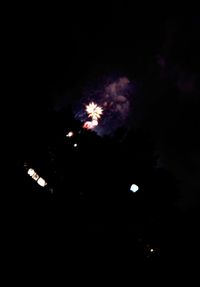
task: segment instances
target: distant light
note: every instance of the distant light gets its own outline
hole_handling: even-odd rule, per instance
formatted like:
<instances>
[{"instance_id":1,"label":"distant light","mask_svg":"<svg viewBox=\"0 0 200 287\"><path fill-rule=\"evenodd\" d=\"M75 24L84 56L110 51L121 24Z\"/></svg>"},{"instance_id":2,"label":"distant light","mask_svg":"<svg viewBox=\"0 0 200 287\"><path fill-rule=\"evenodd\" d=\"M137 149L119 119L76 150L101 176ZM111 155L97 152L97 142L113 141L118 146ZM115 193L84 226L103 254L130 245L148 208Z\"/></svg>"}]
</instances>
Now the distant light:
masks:
<instances>
[{"instance_id":1,"label":"distant light","mask_svg":"<svg viewBox=\"0 0 200 287\"><path fill-rule=\"evenodd\" d=\"M154 249L152 248L151 247L150 252L154 252Z\"/></svg>"},{"instance_id":2,"label":"distant light","mask_svg":"<svg viewBox=\"0 0 200 287\"><path fill-rule=\"evenodd\" d=\"M37 182L39 185L43 187L47 185L47 184L44 179L40 177Z\"/></svg>"},{"instance_id":3,"label":"distant light","mask_svg":"<svg viewBox=\"0 0 200 287\"><path fill-rule=\"evenodd\" d=\"M77 143L76 144L75 142L74 147L77 147Z\"/></svg>"},{"instance_id":4,"label":"distant light","mask_svg":"<svg viewBox=\"0 0 200 287\"><path fill-rule=\"evenodd\" d=\"M31 168L27 170L29 171L27 172L32 178L33 179L36 181L37 181L38 184L43 187L47 185L46 181L42 178Z\"/></svg>"},{"instance_id":5,"label":"distant light","mask_svg":"<svg viewBox=\"0 0 200 287\"><path fill-rule=\"evenodd\" d=\"M28 173L29 176L30 174L31 178L35 173L35 171L31 168L30 168L27 173Z\"/></svg>"},{"instance_id":6,"label":"distant light","mask_svg":"<svg viewBox=\"0 0 200 287\"><path fill-rule=\"evenodd\" d=\"M138 191L139 189L139 188L136 184L132 184L130 188L130 190L134 193Z\"/></svg>"},{"instance_id":7,"label":"distant light","mask_svg":"<svg viewBox=\"0 0 200 287\"><path fill-rule=\"evenodd\" d=\"M71 130L66 136L68 137L72 137L74 134Z\"/></svg>"}]
</instances>

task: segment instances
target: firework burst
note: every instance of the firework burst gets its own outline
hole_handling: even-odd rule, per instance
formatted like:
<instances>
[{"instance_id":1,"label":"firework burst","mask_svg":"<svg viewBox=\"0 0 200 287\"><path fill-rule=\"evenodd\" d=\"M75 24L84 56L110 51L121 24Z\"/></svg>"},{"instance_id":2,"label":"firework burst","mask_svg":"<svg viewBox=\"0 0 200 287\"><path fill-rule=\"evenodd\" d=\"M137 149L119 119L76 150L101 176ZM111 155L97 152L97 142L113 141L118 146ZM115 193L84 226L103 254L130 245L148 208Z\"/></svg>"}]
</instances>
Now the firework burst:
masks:
<instances>
[{"instance_id":1,"label":"firework burst","mask_svg":"<svg viewBox=\"0 0 200 287\"><path fill-rule=\"evenodd\" d=\"M99 106L93 102L92 102L87 105L86 106L86 111L89 117L91 117L93 121L96 121L100 119L103 113L103 109Z\"/></svg>"}]
</instances>

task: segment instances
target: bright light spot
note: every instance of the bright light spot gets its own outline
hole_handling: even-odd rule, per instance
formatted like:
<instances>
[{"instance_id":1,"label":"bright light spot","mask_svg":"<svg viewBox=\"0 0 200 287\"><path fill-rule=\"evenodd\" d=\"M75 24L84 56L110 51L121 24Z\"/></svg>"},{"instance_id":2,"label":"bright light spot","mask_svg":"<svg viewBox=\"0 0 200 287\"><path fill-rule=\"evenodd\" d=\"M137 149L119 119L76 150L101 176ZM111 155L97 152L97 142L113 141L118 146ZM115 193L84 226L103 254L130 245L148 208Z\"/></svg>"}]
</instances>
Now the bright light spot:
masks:
<instances>
[{"instance_id":1,"label":"bright light spot","mask_svg":"<svg viewBox=\"0 0 200 287\"><path fill-rule=\"evenodd\" d=\"M132 184L130 188L131 191L135 193L136 192L140 189L139 188L136 184Z\"/></svg>"},{"instance_id":2,"label":"bright light spot","mask_svg":"<svg viewBox=\"0 0 200 287\"><path fill-rule=\"evenodd\" d=\"M75 142L74 147L77 147L77 143L76 144Z\"/></svg>"},{"instance_id":3,"label":"bright light spot","mask_svg":"<svg viewBox=\"0 0 200 287\"><path fill-rule=\"evenodd\" d=\"M32 176L36 173L35 172L32 168L30 168L27 173L28 173L28 175Z\"/></svg>"},{"instance_id":4,"label":"bright light spot","mask_svg":"<svg viewBox=\"0 0 200 287\"><path fill-rule=\"evenodd\" d=\"M150 252L153 252L155 250L152 248L151 247Z\"/></svg>"},{"instance_id":5,"label":"bright light spot","mask_svg":"<svg viewBox=\"0 0 200 287\"><path fill-rule=\"evenodd\" d=\"M37 182L39 185L43 187L47 185L47 184L44 179L40 177Z\"/></svg>"},{"instance_id":6,"label":"bright light spot","mask_svg":"<svg viewBox=\"0 0 200 287\"><path fill-rule=\"evenodd\" d=\"M74 134L71 130L66 136L68 137L72 137Z\"/></svg>"}]
</instances>

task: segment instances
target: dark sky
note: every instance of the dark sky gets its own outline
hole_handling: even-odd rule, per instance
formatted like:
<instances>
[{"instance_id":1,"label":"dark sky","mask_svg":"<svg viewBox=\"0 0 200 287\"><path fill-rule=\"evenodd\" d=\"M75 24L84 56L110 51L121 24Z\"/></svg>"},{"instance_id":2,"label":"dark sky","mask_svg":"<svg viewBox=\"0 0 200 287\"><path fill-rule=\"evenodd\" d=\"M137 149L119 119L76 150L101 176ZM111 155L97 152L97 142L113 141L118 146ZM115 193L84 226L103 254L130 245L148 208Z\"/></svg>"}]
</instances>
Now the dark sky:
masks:
<instances>
[{"instance_id":1,"label":"dark sky","mask_svg":"<svg viewBox=\"0 0 200 287\"><path fill-rule=\"evenodd\" d=\"M80 81L84 82L84 74L87 78L87 73L93 73L96 65L99 65L103 71L117 68L121 69L126 68L126 70L131 68L131 72L137 74L145 69L146 63L159 51L164 22L163 16L151 17L142 16L131 10L126 7L120 7L108 5L108 7L100 6L93 9L85 9L82 11L70 10L71 17L60 15L52 12L48 14L37 14L37 21L34 13L26 15L26 18L21 20L18 26L13 28L15 33L16 53L20 57L15 60L20 66L20 70L33 87L40 85L44 88L50 84L55 84L67 80L67 85L72 87ZM134 63L138 68L132 68Z\"/></svg>"}]
</instances>

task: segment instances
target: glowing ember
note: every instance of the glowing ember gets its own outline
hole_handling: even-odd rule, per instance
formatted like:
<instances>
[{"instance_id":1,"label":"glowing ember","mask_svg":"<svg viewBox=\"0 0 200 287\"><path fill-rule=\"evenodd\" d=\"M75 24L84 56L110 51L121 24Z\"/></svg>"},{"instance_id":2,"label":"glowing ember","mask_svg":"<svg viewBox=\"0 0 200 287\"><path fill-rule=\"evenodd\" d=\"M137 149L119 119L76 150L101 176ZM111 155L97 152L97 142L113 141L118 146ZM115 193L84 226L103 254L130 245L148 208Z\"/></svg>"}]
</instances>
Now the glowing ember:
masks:
<instances>
[{"instance_id":1,"label":"glowing ember","mask_svg":"<svg viewBox=\"0 0 200 287\"><path fill-rule=\"evenodd\" d=\"M86 121L83 126L83 128L88 129L93 129L94 127L91 121Z\"/></svg>"},{"instance_id":2,"label":"glowing ember","mask_svg":"<svg viewBox=\"0 0 200 287\"><path fill-rule=\"evenodd\" d=\"M83 128L87 129L91 129L95 128L98 124L98 121L96 120L92 120L94 121L86 121L83 126Z\"/></svg>"}]
</instances>

